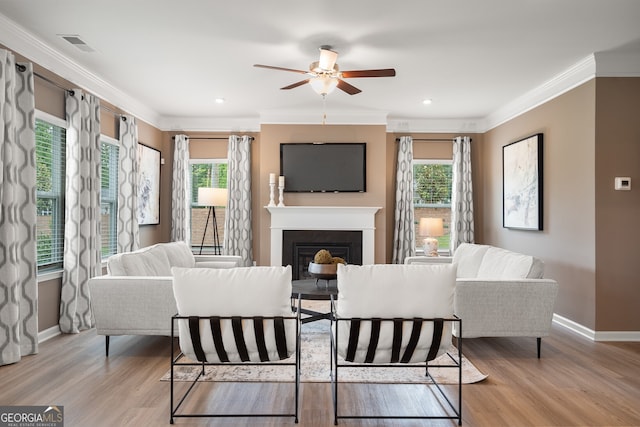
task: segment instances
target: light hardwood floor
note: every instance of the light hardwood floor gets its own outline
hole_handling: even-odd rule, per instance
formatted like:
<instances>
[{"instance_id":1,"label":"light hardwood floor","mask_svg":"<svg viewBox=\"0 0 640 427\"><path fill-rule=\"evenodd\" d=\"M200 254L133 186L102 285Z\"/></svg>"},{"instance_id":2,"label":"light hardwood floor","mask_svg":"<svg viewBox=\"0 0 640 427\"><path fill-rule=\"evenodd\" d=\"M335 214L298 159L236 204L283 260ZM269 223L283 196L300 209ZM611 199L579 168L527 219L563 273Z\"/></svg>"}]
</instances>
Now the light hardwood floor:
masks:
<instances>
[{"instance_id":1,"label":"light hardwood floor","mask_svg":"<svg viewBox=\"0 0 640 427\"><path fill-rule=\"evenodd\" d=\"M463 426L640 426L640 343L596 343L554 325L551 337L543 339L541 360L535 357L535 338L496 338L466 339L463 344L463 352L480 370L490 375L484 382L463 386ZM169 426L169 383L158 381L169 368L170 339L166 337L112 337L110 358L104 357L104 339L92 330L75 335L58 336L42 344L38 355L25 357L17 364L0 367L0 405L64 405L66 427ZM243 383L208 385L211 394L206 406L240 410L279 407L286 404L291 386ZM425 390L419 386L367 386L353 385L340 393L348 409L376 411L393 410L422 411L420 399ZM329 426L333 424L330 388L328 384L303 383L301 389L300 426ZM236 418L232 419L177 419L175 426L266 426L295 425L292 419L277 418L261 419ZM455 426L451 421L421 421L341 420L341 426Z\"/></svg>"}]
</instances>

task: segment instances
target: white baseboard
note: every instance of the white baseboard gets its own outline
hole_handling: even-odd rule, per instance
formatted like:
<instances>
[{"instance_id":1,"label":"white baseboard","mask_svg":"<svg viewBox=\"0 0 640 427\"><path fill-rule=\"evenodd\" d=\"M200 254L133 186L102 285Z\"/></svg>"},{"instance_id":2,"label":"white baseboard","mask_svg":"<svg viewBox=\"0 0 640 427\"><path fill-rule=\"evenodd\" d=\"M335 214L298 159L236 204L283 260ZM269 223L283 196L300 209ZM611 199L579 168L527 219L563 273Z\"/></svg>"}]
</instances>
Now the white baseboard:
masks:
<instances>
[{"instance_id":1,"label":"white baseboard","mask_svg":"<svg viewBox=\"0 0 640 427\"><path fill-rule=\"evenodd\" d=\"M58 325L57 325L44 330L39 332L38 335L38 343L42 343L56 336L62 334Z\"/></svg>"},{"instance_id":2,"label":"white baseboard","mask_svg":"<svg viewBox=\"0 0 640 427\"><path fill-rule=\"evenodd\" d=\"M595 331L567 318L554 313L553 318L553 322L593 341L622 341L633 342L640 341L640 331Z\"/></svg>"},{"instance_id":3,"label":"white baseboard","mask_svg":"<svg viewBox=\"0 0 640 427\"><path fill-rule=\"evenodd\" d=\"M598 330L595 334L595 341L601 341L599 342L608 341L632 342L636 342L640 341L640 331L612 331L598 332Z\"/></svg>"}]
</instances>

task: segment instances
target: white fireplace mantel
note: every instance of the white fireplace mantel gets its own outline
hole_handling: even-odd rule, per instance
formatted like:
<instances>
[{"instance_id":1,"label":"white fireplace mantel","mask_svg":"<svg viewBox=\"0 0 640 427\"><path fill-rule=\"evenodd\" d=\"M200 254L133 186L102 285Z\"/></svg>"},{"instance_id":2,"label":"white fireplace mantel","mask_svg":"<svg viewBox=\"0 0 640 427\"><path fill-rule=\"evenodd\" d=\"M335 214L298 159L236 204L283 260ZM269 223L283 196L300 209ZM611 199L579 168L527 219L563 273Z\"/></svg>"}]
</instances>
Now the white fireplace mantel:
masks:
<instances>
[{"instance_id":1,"label":"white fireplace mantel","mask_svg":"<svg viewBox=\"0 0 640 427\"><path fill-rule=\"evenodd\" d=\"M266 206L271 215L271 266L282 266L282 252L283 230L339 230L362 231L362 246L363 250L362 259L363 264L374 264L375 252L374 238L375 234L375 214L381 207L337 206L287 206L283 207L273 206Z\"/></svg>"}]
</instances>

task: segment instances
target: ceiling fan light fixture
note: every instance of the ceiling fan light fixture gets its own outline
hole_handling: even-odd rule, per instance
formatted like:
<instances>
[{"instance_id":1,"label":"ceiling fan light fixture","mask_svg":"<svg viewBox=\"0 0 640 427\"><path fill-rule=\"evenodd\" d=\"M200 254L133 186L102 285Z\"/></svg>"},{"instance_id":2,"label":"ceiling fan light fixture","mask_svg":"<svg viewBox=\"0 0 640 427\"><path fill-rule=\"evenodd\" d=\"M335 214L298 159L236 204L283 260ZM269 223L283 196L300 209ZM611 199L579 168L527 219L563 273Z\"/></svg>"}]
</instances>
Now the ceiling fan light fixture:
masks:
<instances>
[{"instance_id":1,"label":"ceiling fan light fixture","mask_svg":"<svg viewBox=\"0 0 640 427\"><path fill-rule=\"evenodd\" d=\"M334 90L338 83L338 79L329 75L320 75L310 79L309 82L314 91L320 95L326 95L330 93Z\"/></svg>"}]
</instances>

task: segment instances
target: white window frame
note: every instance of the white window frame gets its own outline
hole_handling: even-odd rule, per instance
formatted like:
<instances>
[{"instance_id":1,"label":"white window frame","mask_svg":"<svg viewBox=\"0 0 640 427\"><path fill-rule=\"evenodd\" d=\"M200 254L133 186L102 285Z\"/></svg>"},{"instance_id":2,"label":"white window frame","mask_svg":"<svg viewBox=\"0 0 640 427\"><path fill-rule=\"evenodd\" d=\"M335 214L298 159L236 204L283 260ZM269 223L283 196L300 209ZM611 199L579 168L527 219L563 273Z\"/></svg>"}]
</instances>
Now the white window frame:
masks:
<instances>
[{"instance_id":1,"label":"white window frame","mask_svg":"<svg viewBox=\"0 0 640 427\"><path fill-rule=\"evenodd\" d=\"M228 164L228 158L210 158L206 159L189 159L190 175L190 181L193 187L193 176L191 174L191 169L192 165L201 164ZM197 195L196 190L192 187L191 192L191 214L194 209L205 209L197 203ZM198 239L191 239L192 250L200 249L200 245L203 243L201 237ZM206 239L203 247L209 250L212 248L212 244L206 244L211 242L211 239ZM211 230L207 230L207 236L212 237ZM224 236L220 234L221 245L224 240ZM218 223L219 227L221 225L219 221ZM193 231L193 222L191 228ZM211 224L207 225L210 227Z\"/></svg>"},{"instance_id":2,"label":"white window frame","mask_svg":"<svg viewBox=\"0 0 640 427\"><path fill-rule=\"evenodd\" d=\"M453 159L413 159L412 164L412 173L415 165L453 165ZM425 204L420 206L416 205L415 200L414 201L414 217L417 225L419 222L419 218L416 214L416 208L420 207L443 208L447 208L451 209L451 204ZM416 235L416 253L423 254L423 240L420 236ZM444 248L440 247L438 252L442 255L449 255L450 251L448 247ZM415 175L414 178L414 185L416 185Z\"/></svg>"}]
</instances>

